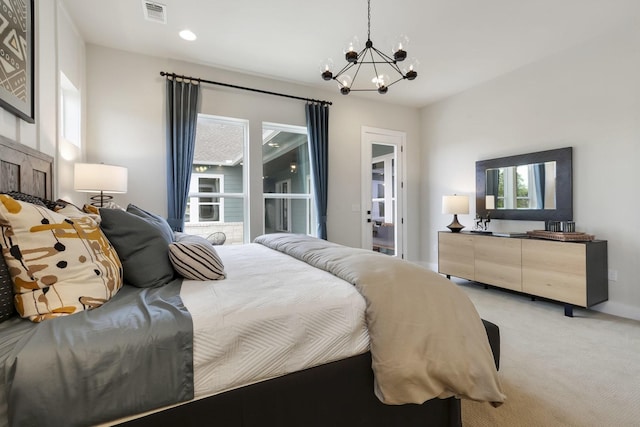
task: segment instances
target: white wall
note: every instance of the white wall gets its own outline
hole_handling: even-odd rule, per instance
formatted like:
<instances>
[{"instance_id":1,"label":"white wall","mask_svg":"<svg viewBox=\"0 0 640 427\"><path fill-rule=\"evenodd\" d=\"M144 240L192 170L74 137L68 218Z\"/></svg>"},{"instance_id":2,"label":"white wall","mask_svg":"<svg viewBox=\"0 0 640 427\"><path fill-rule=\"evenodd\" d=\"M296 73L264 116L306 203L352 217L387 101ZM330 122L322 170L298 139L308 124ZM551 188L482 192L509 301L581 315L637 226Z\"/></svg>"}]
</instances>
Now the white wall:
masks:
<instances>
[{"instance_id":1,"label":"white wall","mask_svg":"<svg viewBox=\"0 0 640 427\"><path fill-rule=\"evenodd\" d=\"M445 229L451 218L441 213L441 195L454 193L470 195L472 200L475 193L475 161L485 159L568 146L573 146L574 217L577 229L608 241L609 268L618 272L618 280L609 285L609 301L594 307L599 310L640 320L640 233L635 216L640 212L637 172L640 156L640 30L625 27L617 32L525 67L510 74L421 110L422 162L423 170L421 196L426 221L422 233L422 258L433 265L437 263L437 231ZM493 220L490 228L521 231L544 227L543 223ZM460 221L469 228L473 225L475 207L473 202L469 214L461 216Z\"/></svg>"},{"instance_id":2,"label":"white wall","mask_svg":"<svg viewBox=\"0 0 640 427\"><path fill-rule=\"evenodd\" d=\"M53 156L55 144L55 133L51 136L51 116L55 117L55 103L51 104L51 91L55 89L55 82L51 82L51 70L55 68L55 47L53 43L55 39L55 20L47 18L54 13L55 7L52 2L35 2L34 17L35 38L34 61L34 91L35 97L34 108L36 119L36 124L28 123L0 107L0 135Z\"/></svg>"},{"instance_id":3,"label":"white wall","mask_svg":"<svg viewBox=\"0 0 640 427\"><path fill-rule=\"evenodd\" d=\"M85 90L85 44L77 29L65 9L63 3L59 1L57 13L57 53L57 68L53 70L51 78L56 84L54 91L55 99L53 104L58 105L60 94L60 73L61 71L80 92L84 105L86 101L84 94ZM80 147L66 140L60 131L56 136L57 140L56 173L56 194L58 198L75 202L81 205L87 201L87 193L78 193L73 190L73 165L77 162L83 162L85 149L87 142L84 136L85 118L85 111L81 111L81 134ZM53 117L56 123L60 122L60 117Z\"/></svg>"},{"instance_id":4,"label":"white wall","mask_svg":"<svg viewBox=\"0 0 640 427\"><path fill-rule=\"evenodd\" d=\"M352 212L352 204L360 205L360 142L361 126L370 126L407 132L407 162L408 178L406 183L408 206L405 218L408 229L408 259L418 259L419 242L417 238L420 219L418 214L419 170L420 153L418 111L413 108L396 106L379 100L371 101L340 95L337 90L325 91L278 81L230 72L205 66L134 54L94 45L87 45L87 161L121 164L130 170L128 194L116 197L116 202L123 204L130 202L166 216L165 115L165 83L159 72L168 71L227 83L299 96L333 101L330 111L329 158L328 239L339 243L359 247L361 243L360 212ZM305 102L204 84L202 112L250 120L250 157L261 160L261 125L263 121L305 126L304 103ZM251 239L262 232L262 199L257 195L250 201ZM255 173L251 186L261 188L261 162L255 161L249 165Z\"/></svg>"}]
</instances>

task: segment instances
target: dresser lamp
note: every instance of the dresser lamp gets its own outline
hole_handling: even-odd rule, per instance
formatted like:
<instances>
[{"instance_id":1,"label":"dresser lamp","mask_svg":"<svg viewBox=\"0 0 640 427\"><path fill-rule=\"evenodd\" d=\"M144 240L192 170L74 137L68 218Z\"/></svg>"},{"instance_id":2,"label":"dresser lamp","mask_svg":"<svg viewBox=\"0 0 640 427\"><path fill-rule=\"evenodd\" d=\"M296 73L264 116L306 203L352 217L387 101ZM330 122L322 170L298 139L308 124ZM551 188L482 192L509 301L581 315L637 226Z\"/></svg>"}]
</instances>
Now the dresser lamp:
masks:
<instances>
[{"instance_id":1,"label":"dresser lamp","mask_svg":"<svg viewBox=\"0 0 640 427\"><path fill-rule=\"evenodd\" d=\"M76 163L74 166L74 190L81 192L88 192L93 193L98 192L101 194L90 197L94 206L102 207L105 203L113 198L113 197L104 193L127 193L127 188L128 170L124 167L104 164L84 163Z\"/></svg>"},{"instance_id":2,"label":"dresser lamp","mask_svg":"<svg viewBox=\"0 0 640 427\"><path fill-rule=\"evenodd\" d=\"M460 232L465 226L461 225L458 221L457 214L469 214L469 197L467 196L451 195L453 196L443 196L442 203L442 214L453 214L453 221L447 227L453 232Z\"/></svg>"},{"instance_id":3,"label":"dresser lamp","mask_svg":"<svg viewBox=\"0 0 640 427\"><path fill-rule=\"evenodd\" d=\"M487 211L486 217L484 221L483 220L484 226L484 227L485 232L488 228L488 223L491 222L490 215L490 211L495 209L495 196L493 195L486 195L485 198L485 208Z\"/></svg>"}]
</instances>

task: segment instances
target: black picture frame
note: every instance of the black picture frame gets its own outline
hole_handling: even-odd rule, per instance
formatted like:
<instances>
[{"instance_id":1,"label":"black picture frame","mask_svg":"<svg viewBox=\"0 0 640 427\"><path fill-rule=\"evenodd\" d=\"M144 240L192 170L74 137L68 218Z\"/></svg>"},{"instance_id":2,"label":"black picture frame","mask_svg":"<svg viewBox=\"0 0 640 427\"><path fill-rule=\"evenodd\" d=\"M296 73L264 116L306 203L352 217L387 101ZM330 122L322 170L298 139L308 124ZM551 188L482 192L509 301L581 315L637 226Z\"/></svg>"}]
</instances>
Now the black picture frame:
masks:
<instances>
[{"instance_id":1,"label":"black picture frame","mask_svg":"<svg viewBox=\"0 0 640 427\"><path fill-rule=\"evenodd\" d=\"M0 25L0 106L13 114L30 123L35 123L34 94L34 0L24 0L12 2L5 2L0 10L0 22L7 25Z\"/></svg>"}]
</instances>

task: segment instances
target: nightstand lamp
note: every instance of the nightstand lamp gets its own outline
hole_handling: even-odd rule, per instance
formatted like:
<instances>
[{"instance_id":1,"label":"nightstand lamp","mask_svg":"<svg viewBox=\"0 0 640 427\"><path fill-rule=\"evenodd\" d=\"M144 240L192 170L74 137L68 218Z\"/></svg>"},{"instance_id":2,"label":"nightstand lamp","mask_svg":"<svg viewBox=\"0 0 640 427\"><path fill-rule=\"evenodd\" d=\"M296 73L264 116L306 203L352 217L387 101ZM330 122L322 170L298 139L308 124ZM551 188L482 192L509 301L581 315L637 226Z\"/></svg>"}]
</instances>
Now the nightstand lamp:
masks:
<instances>
[{"instance_id":1,"label":"nightstand lamp","mask_svg":"<svg viewBox=\"0 0 640 427\"><path fill-rule=\"evenodd\" d=\"M453 232L460 232L465 226L461 225L458 221L457 214L469 214L469 196L464 196L455 195L451 196L443 196L442 203L442 214L453 214L453 221L447 227Z\"/></svg>"},{"instance_id":2,"label":"nightstand lamp","mask_svg":"<svg viewBox=\"0 0 640 427\"><path fill-rule=\"evenodd\" d=\"M127 188L128 170L124 167L104 164L76 163L74 166L74 190L81 192L99 192L100 194L91 197L92 205L100 207L104 206L105 202L114 198L103 193L127 193Z\"/></svg>"}]
</instances>

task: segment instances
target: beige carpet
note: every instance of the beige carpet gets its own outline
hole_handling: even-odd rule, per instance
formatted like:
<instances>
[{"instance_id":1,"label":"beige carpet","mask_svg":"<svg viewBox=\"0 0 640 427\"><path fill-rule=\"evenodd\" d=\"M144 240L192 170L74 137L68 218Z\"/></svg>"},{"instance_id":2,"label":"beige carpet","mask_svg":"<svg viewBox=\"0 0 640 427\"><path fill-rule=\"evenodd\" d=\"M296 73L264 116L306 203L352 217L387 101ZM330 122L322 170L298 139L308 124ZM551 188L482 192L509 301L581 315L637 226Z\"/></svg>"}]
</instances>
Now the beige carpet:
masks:
<instances>
[{"instance_id":1,"label":"beige carpet","mask_svg":"<svg viewBox=\"0 0 640 427\"><path fill-rule=\"evenodd\" d=\"M488 404L462 400L463 427L570 426L618 427L625 426L640 426L640 322L616 317L585 309L574 309L574 318L565 317L563 305L540 300L532 301L526 296L485 287L468 281L455 280L469 295L482 317L497 324L501 332L501 356L500 377L508 400L501 406L495 409Z\"/></svg>"}]
</instances>

